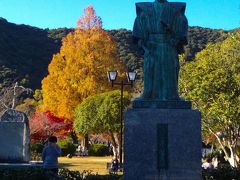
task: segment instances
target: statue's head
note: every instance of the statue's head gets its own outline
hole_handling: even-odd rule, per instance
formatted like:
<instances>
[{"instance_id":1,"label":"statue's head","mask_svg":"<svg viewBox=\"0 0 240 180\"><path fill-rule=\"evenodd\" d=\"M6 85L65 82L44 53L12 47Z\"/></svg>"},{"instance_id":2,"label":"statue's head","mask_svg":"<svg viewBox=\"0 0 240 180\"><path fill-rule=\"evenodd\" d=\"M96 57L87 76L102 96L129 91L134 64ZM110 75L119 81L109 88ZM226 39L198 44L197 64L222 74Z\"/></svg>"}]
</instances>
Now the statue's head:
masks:
<instances>
[{"instance_id":1,"label":"statue's head","mask_svg":"<svg viewBox=\"0 0 240 180\"><path fill-rule=\"evenodd\" d=\"M155 0L160 3L164 3L168 1L166 0Z\"/></svg>"}]
</instances>

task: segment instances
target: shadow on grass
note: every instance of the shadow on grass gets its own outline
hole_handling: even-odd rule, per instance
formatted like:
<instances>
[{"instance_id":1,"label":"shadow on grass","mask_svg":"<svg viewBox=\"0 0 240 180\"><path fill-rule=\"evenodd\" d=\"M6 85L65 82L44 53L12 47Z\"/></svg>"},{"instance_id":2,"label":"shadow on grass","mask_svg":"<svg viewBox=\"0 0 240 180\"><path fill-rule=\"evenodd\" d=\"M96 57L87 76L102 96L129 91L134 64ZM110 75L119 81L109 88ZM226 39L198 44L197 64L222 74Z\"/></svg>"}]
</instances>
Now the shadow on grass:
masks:
<instances>
[{"instance_id":1,"label":"shadow on grass","mask_svg":"<svg viewBox=\"0 0 240 180\"><path fill-rule=\"evenodd\" d=\"M80 165L68 163L60 163L59 166L59 168L64 168L68 169L70 167L76 167Z\"/></svg>"}]
</instances>

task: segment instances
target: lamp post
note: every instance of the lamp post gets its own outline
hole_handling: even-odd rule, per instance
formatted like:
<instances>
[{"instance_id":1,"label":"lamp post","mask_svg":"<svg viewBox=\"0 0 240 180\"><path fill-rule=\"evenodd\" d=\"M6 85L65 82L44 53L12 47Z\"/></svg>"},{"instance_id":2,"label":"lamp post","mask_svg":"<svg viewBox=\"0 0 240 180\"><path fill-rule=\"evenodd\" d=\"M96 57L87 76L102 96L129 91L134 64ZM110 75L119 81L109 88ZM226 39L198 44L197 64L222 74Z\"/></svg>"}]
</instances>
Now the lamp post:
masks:
<instances>
[{"instance_id":1,"label":"lamp post","mask_svg":"<svg viewBox=\"0 0 240 180\"><path fill-rule=\"evenodd\" d=\"M122 79L121 82L115 82L117 78L118 72L116 71L108 71L108 78L112 85L112 88L115 85L120 85L121 90L120 107L120 153L119 151L120 157L120 167L122 170L122 145L123 129L123 90L125 85L131 85L129 86L133 87L133 83L135 80L136 76L136 72L126 72L126 77L127 75L128 82L124 82Z\"/></svg>"}]
</instances>

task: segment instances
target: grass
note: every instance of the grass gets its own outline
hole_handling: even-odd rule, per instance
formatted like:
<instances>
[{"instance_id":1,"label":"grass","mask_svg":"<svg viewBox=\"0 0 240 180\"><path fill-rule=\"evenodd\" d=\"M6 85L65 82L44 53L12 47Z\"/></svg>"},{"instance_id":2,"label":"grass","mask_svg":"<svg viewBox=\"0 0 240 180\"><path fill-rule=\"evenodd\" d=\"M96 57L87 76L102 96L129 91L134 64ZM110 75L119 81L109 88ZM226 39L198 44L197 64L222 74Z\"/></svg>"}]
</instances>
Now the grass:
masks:
<instances>
[{"instance_id":1,"label":"grass","mask_svg":"<svg viewBox=\"0 0 240 180\"><path fill-rule=\"evenodd\" d=\"M101 175L103 175L108 174L108 170L106 168L106 164L107 162L111 162L111 157L109 156L105 157L72 157L74 158L61 157L57 160L59 160L59 167L62 168L66 168L70 170L74 170L78 171L89 170L93 172L93 173L97 173Z\"/></svg>"}]
</instances>

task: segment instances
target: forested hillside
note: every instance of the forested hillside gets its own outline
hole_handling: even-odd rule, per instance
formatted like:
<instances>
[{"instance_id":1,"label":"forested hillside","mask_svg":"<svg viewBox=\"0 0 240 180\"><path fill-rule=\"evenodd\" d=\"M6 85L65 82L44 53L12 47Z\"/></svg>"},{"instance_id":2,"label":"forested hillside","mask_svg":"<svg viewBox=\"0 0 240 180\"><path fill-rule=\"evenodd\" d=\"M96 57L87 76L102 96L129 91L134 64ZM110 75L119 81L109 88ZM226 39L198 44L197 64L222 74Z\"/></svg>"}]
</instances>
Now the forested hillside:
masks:
<instances>
[{"instance_id":1,"label":"forested hillside","mask_svg":"<svg viewBox=\"0 0 240 180\"><path fill-rule=\"evenodd\" d=\"M222 41L226 39L228 32L223 30L215 30L206 28L196 27L189 27L188 38L188 44L185 48L186 58L187 61L189 61L193 58L195 54L205 48L208 43L214 43ZM132 32L128 30L124 29L119 29L121 30L113 30L109 31L115 38L117 40L119 48L119 53L121 58L127 65L130 69L139 69L142 65L143 56L142 58L143 51L142 53L137 46L132 42Z\"/></svg>"},{"instance_id":2,"label":"forested hillside","mask_svg":"<svg viewBox=\"0 0 240 180\"><path fill-rule=\"evenodd\" d=\"M0 19L0 79L0 86L7 86L11 80L15 80L19 81L23 84L32 88L39 88L41 84L41 80L47 73L47 69L49 62L52 58L53 54L59 51L61 41L62 37L66 35L70 31L66 29L59 29L50 31L48 30L44 30L34 27L23 25L18 25L8 22L4 19Z\"/></svg>"},{"instance_id":3,"label":"forested hillside","mask_svg":"<svg viewBox=\"0 0 240 180\"><path fill-rule=\"evenodd\" d=\"M47 73L47 68L52 58L52 55L59 52L62 37L64 37L73 29L62 28L50 30L48 29L41 29L25 25L17 25L0 18L0 88L8 85L11 81L16 80L33 89L41 87L41 81ZM138 70L139 77L141 80L142 74L141 68L143 61L143 53L132 41L132 31L124 29L120 29L118 30L110 30L109 33L115 38L118 43L119 54L121 59L125 62L128 68L132 70ZM216 30L198 27L189 27L189 37L188 39L189 43L186 47L186 60L192 60L195 54L205 48L206 44L211 42L214 43L226 39L228 32L221 30Z\"/></svg>"}]
</instances>

